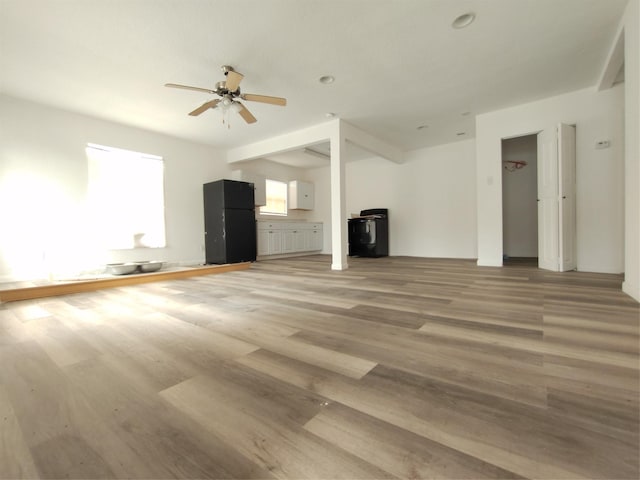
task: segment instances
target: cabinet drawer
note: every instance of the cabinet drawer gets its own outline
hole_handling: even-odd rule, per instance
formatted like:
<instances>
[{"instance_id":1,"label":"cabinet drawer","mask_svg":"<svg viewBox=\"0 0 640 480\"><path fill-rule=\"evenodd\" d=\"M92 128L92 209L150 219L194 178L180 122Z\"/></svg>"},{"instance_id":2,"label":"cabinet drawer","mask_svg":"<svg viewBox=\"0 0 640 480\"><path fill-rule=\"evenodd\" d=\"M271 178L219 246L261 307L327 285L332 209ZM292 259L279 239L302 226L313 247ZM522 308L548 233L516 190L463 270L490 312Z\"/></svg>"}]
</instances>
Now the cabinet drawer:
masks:
<instances>
[{"instance_id":1,"label":"cabinet drawer","mask_svg":"<svg viewBox=\"0 0 640 480\"><path fill-rule=\"evenodd\" d=\"M282 230L282 224L285 222L272 222L258 221L257 224L257 229L260 230Z\"/></svg>"}]
</instances>

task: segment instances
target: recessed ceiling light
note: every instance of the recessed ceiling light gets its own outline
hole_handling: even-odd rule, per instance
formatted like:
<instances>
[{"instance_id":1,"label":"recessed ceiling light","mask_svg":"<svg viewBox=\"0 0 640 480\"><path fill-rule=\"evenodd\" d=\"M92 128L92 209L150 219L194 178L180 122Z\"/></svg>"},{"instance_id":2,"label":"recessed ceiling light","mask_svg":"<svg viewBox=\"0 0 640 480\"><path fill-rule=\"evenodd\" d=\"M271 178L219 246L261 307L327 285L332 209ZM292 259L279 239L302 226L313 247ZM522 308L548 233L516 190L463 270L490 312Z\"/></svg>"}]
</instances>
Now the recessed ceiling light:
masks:
<instances>
[{"instance_id":1,"label":"recessed ceiling light","mask_svg":"<svg viewBox=\"0 0 640 480\"><path fill-rule=\"evenodd\" d=\"M335 78L333 76L329 75L324 75L319 78L319 82L323 84L330 84L334 82L335 80Z\"/></svg>"},{"instance_id":2,"label":"recessed ceiling light","mask_svg":"<svg viewBox=\"0 0 640 480\"><path fill-rule=\"evenodd\" d=\"M459 132L455 134L458 136L463 136L467 133L465 132Z\"/></svg>"},{"instance_id":3,"label":"recessed ceiling light","mask_svg":"<svg viewBox=\"0 0 640 480\"><path fill-rule=\"evenodd\" d=\"M470 12L459 16L453 21L452 26L453 28L460 29L464 28L471 24L475 19L475 14Z\"/></svg>"},{"instance_id":4,"label":"recessed ceiling light","mask_svg":"<svg viewBox=\"0 0 640 480\"><path fill-rule=\"evenodd\" d=\"M471 114L471 112L467 111L464 112L460 115L464 116L467 116Z\"/></svg>"},{"instance_id":5,"label":"recessed ceiling light","mask_svg":"<svg viewBox=\"0 0 640 480\"><path fill-rule=\"evenodd\" d=\"M415 128L418 130L420 130L428 128L428 125L419 125L419 126Z\"/></svg>"}]
</instances>

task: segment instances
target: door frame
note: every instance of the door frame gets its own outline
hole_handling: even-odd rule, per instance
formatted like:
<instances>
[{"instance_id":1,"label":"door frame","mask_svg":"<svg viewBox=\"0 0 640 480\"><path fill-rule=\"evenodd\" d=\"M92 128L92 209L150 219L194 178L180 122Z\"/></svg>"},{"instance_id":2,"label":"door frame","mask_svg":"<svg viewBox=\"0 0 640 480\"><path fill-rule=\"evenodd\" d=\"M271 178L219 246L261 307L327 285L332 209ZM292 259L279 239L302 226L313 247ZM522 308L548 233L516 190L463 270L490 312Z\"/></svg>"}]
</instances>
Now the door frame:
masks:
<instances>
[{"instance_id":1,"label":"door frame","mask_svg":"<svg viewBox=\"0 0 640 480\"><path fill-rule=\"evenodd\" d=\"M532 132L502 137L500 141L536 134L538 147L537 156L538 213L538 268L554 271L562 271L575 270L577 266L576 251L576 241L577 237L576 216L576 125L559 122L553 129L536 130ZM572 143L572 152L566 149L567 143L560 138L562 132L566 132L565 126L571 128L574 136L569 139ZM504 217L502 217L502 254L504 259ZM560 153L573 153L568 164L562 160L568 158ZM501 204L504 209L504 198L502 194ZM570 175L564 175L568 170Z\"/></svg>"}]
</instances>

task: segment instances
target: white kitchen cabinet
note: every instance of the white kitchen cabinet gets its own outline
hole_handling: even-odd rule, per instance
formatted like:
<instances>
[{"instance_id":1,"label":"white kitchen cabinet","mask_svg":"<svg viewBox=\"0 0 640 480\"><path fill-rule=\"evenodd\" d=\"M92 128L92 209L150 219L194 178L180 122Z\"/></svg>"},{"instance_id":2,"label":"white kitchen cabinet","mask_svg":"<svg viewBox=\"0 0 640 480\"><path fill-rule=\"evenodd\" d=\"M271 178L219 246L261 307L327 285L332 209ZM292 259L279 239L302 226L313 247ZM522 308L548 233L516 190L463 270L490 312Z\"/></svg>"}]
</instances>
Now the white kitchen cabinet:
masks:
<instances>
[{"instance_id":1,"label":"white kitchen cabinet","mask_svg":"<svg viewBox=\"0 0 640 480\"><path fill-rule=\"evenodd\" d=\"M275 229L275 230L258 231L258 243L259 247L262 246L262 250L258 250L258 255L274 255L284 253L284 240L283 231Z\"/></svg>"},{"instance_id":2,"label":"white kitchen cabinet","mask_svg":"<svg viewBox=\"0 0 640 480\"><path fill-rule=\"evenodd\" d=\"M266 177L262 175L242 170L236 170L232 172L232 179L246 182L254 184L254 202L255 206L262 206L266 205Z\"/></svg>"},{"instance_id":3,"label":"white kitchen cabinet","mask_svg":"<svg viewBox=\"0 0 640 480\"><path fill-rule=\"evenodd\" d=\"M279 254L284 253L284 249L283 232L278 230L273 230L268 232L269 244L269 255Z\"/></svg>"},{"instance_id":4,"label":"white kitchen cabinet","mask_svg":"<svg viewBox=\"0 0 640 480\"><path fill-rule=\"evenodd\" d=\"M322 250L323 240L322 223L298 222L279 221L273 222L258 221L257 234L257 252L259 256L290 254L317 251Z\"/></svg>"},{"instance_id":5,"label":"white kitchen cabinet","mask_svg":"<svg viewBox=\"0 0 640 480\"><path fill-rule=\"evenodd\" d=\"M318 228L317 224L314 229L304 231L305 250L312 251L322 250L323 246L323 236L322 225Z\"/></svg>"},{"instance_id":6,"label":"white kitchen cabinet","mask_svg":"<svg viewBox=\"0 0 640 480\"><path fill-rule=\"evenodd\" d=\"M257 221L257 254L261 256L268 255L274 255L283 253L284 240L283 235L282 222L265 222Z\"/></svg>"},{"instance_id":7,"label":"white kitchen cabinet","mask_svg":"<svg viewBox=\"0 0 640 480\"><path fill-rule=\"evenodd\" d=\"M309 251L308 247L307 249L306 234L305 236L306 230L301 229L299 226L293 231L293 251L298 252Z\"/></svg>"},{"instance_id":8,"label":"white kitchen cabinet","mask_svg":"<svg viewBox=\"0 0 640 480\"><path fill-rule=\"evenodd\" d=\"M295 252L295 235L293 230L282 230L282 253L291 253Z\"/></svg>"},{"instance_id":9,"label":"white kitchen cabinet","mask_svg":"<svg viewBox=\"0 0 640 480\"><path fill-rule=\"evenodd\" d=\"M263 231L257 230L257 255L260 256L268 255L271 250L270 245L270 236L268 231Z\"/></svg>"},{"instance_id":10,"label":"white kitchen cabinet","mask_svg":"<svg viewBox=\"0 0 640 480\"><path fill-rule=\"evenodd\" d=\"M314 206L314 184L296 180L289 182L289 203L288 208L294 210L313 210Z\"/></svg>"}]
</instances>

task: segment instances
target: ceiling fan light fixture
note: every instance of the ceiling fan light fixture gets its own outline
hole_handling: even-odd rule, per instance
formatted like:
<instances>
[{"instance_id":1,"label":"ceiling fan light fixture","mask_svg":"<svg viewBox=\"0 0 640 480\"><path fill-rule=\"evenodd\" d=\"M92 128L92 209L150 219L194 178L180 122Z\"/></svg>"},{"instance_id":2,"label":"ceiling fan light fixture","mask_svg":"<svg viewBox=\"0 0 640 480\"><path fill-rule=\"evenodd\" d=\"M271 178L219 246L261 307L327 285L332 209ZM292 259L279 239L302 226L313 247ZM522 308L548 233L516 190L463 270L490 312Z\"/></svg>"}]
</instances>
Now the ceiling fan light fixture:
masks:
<instances>
[{"instance_id":1,"label":"ceiling fan light fixture","mask_svg":"<svg viewBox=\"0 0 640 480\"><path fill-rule=\"evenodd\" d=\"M250 101L281 106L286 106L287 102L285 98L254 94L241 94L240 84L245 75L235 71L231 66L222 66L222 70L225 76L226 80L217 82L214 89L209 89L178 84L168 83L164 85L168 87L197 91L216 95L221 98L208 101L188 114L191 116L198 116L206 111L210 109L217 109L221 114L223 123L230 127L229 120L230 112L237 113L248 124L254 124L257 120L247 108L235 98Z\"/></svg>"},{"instance_id":2,"label":"ceiling fan light fixture","mask_svg":"<svg viewBox=\"0 0 640 480\"><path fill-rule=\"evenodd\" d=\"M458 16L452 23L452 27L456 29L461 29L466 27L470 25L475 19L475 13L469 12Z\"/></svg>"}]
</instances>

